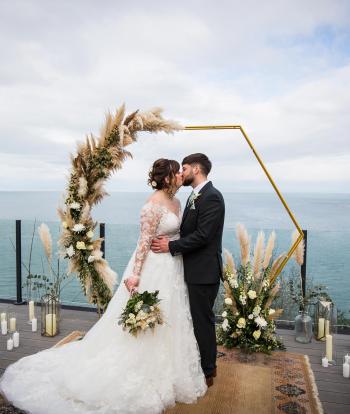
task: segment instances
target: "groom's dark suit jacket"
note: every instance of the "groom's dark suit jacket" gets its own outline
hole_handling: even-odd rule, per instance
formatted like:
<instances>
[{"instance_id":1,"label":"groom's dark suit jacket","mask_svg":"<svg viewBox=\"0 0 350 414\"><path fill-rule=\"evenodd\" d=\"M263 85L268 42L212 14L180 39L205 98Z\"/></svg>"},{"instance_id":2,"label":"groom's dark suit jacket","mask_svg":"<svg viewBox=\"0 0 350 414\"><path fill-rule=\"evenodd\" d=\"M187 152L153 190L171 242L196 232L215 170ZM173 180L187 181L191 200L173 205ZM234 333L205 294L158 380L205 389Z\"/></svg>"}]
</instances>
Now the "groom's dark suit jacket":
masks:
<instances>
[{"instance_id":1,"label":"groom's dark suit jacket","mask_svg":"<svg viewBox=\"0 0 350 414\"><path fill-rule=\"evenodd\" d=\"M169 250L172 255L183 254L185 281L190 284L214 284L219 283L222 276L222 239L225 211L225 206L223 196L213 185L210 180L199 192L200 196L194 201L195 209L191 209L190 206L186 206L183 215L180 231L180 239L169 242Z\"/></svg>"}]
</instances>

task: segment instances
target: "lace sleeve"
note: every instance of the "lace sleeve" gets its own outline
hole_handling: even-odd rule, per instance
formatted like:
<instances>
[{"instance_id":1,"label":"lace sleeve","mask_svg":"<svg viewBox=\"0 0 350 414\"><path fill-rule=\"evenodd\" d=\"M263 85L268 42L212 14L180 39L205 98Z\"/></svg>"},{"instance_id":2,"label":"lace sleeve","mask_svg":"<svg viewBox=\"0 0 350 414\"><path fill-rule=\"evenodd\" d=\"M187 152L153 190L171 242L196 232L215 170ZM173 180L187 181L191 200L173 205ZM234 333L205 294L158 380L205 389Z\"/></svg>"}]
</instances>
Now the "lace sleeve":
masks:
<instances>
[{"instance_id":1,"label":"lace sleeve","mask_svg":"<svg viewBox=\"0 0 350 414\"><path fill-rule=\"evenodd\" d=\"M147 255L149 251L152 240L155 236L163 211L162 207L153 203L148 203L141 209L140 226L140 235L137 246L135 257L135 261L133 269L133 275L139 278L142 268L143 264Z\"/></svg>"}]
</instances>

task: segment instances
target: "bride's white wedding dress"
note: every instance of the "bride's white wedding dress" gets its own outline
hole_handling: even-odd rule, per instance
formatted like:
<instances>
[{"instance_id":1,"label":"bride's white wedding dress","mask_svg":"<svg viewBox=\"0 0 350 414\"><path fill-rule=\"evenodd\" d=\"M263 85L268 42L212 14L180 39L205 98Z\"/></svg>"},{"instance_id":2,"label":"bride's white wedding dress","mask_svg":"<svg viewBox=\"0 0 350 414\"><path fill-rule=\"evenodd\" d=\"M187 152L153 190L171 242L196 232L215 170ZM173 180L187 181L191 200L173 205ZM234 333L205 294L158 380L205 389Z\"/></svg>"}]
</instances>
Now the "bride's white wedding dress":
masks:
<instances>
[{"instance_id":1,"label":"bride's white wedding dress","mask_svg":"<svg viewBox=\"0 0 350 414\"><path fill-rule=\"evenodd\" d=\"M156 254L149 250L150 242L154 236L164 234L173 239L178 238L181 218L165 207L148 201L141 210L141 231L138 244L124 273L123 279L135 273L140 275L139 292L159 290L160 305L164 313L166 323L155 328L154 332L146 331L135 338L118 325L118 318L130 295L122 282L109 304L105 313L87 333L81 341L73 342L58 348L51 348L20 359L7 368L0 381L0 390L8 400L18 407L32 414L156 414L175 404L175 401L188 403L195 402L197 398L205 394L207 388L204 375L201 368L199 351L194 335L187 290L184 280L182 256L172 257L170 253Z\"/></svg>"}]
</instances>

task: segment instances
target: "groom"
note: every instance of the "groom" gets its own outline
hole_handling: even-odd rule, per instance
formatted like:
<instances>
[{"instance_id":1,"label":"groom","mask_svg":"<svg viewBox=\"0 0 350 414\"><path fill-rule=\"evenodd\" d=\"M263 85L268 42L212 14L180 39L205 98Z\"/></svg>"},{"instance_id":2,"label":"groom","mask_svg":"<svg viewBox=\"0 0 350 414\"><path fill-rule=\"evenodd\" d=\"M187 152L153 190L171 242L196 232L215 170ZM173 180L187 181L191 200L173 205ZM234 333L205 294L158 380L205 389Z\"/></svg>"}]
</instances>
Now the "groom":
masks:
<instances>
[{"instance_id":1,"label":"groom","mask_svg":"<svg viewBox=\"0 0 350 414\"><path fill-rule=\"evenodd\" d=\"M194 331L201 355L201 364L208 386L213 385L213 379L216 375L216 355L217 351L216 344L215 319L213 308L222 276L222 239L225 211L225 205L222 195L207 178L211 168L211 163L207 156L199 153L186 156L182 162L183 186L192 186L193 190L187 202L183 215L180 231L180 239L172 241L163 236L153 240L151 248L153 252L160 253L169 252L173 255L183 254L185 280L188 287L190 307L194 327Z\"/></svg>"}]
</instances>

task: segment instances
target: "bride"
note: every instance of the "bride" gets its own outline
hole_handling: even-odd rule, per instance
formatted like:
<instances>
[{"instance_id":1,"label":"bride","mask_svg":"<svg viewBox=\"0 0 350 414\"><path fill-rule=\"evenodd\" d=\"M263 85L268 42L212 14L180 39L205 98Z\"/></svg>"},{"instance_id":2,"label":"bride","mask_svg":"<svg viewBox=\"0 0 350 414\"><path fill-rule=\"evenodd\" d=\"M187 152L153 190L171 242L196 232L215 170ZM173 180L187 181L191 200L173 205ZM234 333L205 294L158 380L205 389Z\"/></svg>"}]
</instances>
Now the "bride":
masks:
<instances>
[{"instance_id":1,"label":"bride","mask_svg":"<svg viewBox=\"0 0 350 414\"><path fill-rule=\"evenodd\" d=\"M166 235L172 240L179 238L181 207L174 195L182 184L182 176L179 163L173 160L161 159L155 161L149 175L149 182L155 190L141 210L141 229L138 243L123 275L123 280L110 302L104 314L80 341L72 342L57 348L51 348L22 358L8 367L0 380L0 392L14 405L32 414L159 414L176 402L193 403L206 392L207 386L200 362L199 350L195 339L189 305L187 286L185 285L182 256L173 256L169 253L155 254L150 249L151 240L158 235ZM165 323L156 327L154 331L148 330L134 337L118 325L118 319L133 289L153 291L159 290L160 305L164 315Z\"/></svg>"}]
</instances>

